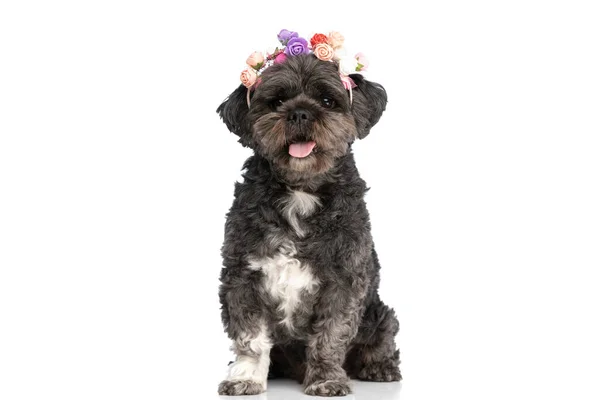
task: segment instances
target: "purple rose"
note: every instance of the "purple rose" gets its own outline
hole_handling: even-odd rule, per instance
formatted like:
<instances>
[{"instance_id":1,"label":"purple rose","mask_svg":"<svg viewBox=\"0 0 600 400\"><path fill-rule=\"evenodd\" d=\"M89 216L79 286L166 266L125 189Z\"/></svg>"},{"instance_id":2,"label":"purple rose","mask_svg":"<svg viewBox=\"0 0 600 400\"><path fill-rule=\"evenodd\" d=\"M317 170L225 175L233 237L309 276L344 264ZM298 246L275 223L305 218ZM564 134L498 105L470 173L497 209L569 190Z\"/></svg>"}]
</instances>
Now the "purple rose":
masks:
<instances>
[{"instance_id":1,"label":"purple rose","mask_svg":"<svg viewBox=\"0 0 600 400\"><path fill-rule=\"evenodd\" d=\"M296 56L301 54L305 54L309 53L308 44L307 39L296 37L292 37L289 41L285 50L285 54L289 56Z\"/></svg>"},{"instance_id":2,"label":"purple rose","mask_svg":"<svg viewBox=\"0 0 600 400\"><path fill-rule=\"evenodd\" d=\"M284 29L279 32L278 36L278 40L285 46L291 38L298 37L298 33Z\"/></svg>"}]
</instances>

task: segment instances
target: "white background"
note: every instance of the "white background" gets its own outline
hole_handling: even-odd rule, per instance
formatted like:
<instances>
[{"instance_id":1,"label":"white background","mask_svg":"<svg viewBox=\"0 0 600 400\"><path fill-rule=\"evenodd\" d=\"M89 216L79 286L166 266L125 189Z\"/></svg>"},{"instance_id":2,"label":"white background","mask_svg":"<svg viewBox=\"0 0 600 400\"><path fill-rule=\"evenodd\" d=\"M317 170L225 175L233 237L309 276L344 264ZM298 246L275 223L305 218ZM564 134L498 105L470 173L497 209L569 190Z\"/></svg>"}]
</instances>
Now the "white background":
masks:
<instances>
[{"instance_id":1,"label":"white background","mask_svg":"<svg viewBox=\"0 0 600 400\"><path fill-rule=\"evenodd\" d=\"M598 10L594 1L473 1L327 2L73 1L2 1L0 12L0 399L213 399L231 355L221 326L217 293L224 220L243 161L249 154L219 120L215 108L235 88L248 53L268 47L282 27L307 34L338 29L346 36L348 49L370 55L370 78L386 86L390 106L369 137L354 146L360 172L372 189L367 196L375 241L383 265L381 295L397 312L401 323L402 399L599 399L600 364L599 292L600 242L600 75ZM289 386L288 399L301 388Z\"/></svg>"}]
</instances>

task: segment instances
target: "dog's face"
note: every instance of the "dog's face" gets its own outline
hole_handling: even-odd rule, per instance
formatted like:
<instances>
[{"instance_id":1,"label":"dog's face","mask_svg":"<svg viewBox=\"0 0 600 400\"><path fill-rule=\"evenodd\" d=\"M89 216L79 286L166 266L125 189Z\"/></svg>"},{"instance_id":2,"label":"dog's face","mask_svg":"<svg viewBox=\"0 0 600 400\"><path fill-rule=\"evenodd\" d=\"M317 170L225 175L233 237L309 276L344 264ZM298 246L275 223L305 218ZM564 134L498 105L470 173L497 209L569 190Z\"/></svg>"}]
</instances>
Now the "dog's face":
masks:
<instances>
[{"instance_id":1,"label":"dog's face","mask_svg":"<svg viewBox=\"0 0 600 400\"><path fill-rule=\"evenodd\" d=\"M299 181L328 171L335 165L335 161L347 153L351 143L357 138L364 138L379 119L385 108L387 96L382 86L365 80L361 75L350 75L358 87L353 89L352 104L349 93L342 84L336 63L322 61L311 55L302 55L288 58L285 62L271 66L261 76L261 82L251 94L249 107L247 103L247 89L241 84L217 110L230 130L239 136L242 144L249 147L272 163L274 167L290 180Z\"/></svg>"}]
</instances>

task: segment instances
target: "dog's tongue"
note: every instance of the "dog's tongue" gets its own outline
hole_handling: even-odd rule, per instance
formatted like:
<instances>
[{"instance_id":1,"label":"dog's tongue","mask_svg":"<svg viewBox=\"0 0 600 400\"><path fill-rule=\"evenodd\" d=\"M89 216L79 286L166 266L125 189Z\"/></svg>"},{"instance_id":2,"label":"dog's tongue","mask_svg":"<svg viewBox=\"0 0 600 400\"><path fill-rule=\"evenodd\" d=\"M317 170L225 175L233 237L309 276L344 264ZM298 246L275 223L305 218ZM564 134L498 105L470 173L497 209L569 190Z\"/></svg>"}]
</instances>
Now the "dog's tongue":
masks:
<instances>
[{"instance_id":1,"label":"dog's tongue","mask_svg":"<svg viewBox=\"0 0 600 400\"><path fill-rule=\"evenodd\" d=\"M303 158L308 156L312 151L316 144L314 141L310 141L306 142L302 142L291 144L289 147L289 154L294 157L299 158Z\"/></svg>"}]
</instances>

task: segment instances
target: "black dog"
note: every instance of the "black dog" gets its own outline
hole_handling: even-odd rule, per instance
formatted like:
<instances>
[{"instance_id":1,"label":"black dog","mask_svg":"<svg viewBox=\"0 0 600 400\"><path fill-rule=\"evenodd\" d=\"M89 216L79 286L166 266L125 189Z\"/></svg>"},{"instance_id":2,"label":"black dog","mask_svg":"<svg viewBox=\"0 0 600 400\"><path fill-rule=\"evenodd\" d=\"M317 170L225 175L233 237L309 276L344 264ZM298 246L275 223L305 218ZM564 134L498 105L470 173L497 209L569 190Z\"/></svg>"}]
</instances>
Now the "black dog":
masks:
<instances>
[{"instance_id":1,"label":"black dog","mask_svg":"<svg viewBox=\"0 0 600 400\"><path fill-rule=\"evenodd\" d=\"M380 267L371 237L369 217L363 197L367 189L356 168L350 146L355 139L366 137L385 109L388 98L383 87L356 74L350 75L356 84L350 101L349 93L342 84L336 63L321 61L311 54L303 54L271 66L265 71L248 104L246 88L241 84L217 110L227 127L238 136L241 143L253 149L255 154L245 162L244 181L235 185L235 199L227 218L222 253L224 264L221 275L220 297L223 321L237 357L230 369L229 377L219 385L219 393L225 395L257 394L266 390L266 377L290 377L303 383L306 395L337 396L350 393L349 378L376 381L400 381L399 356L394 341L399 326L393 310L381 302L378 293Z\"/></svg>"}]
</instances>

